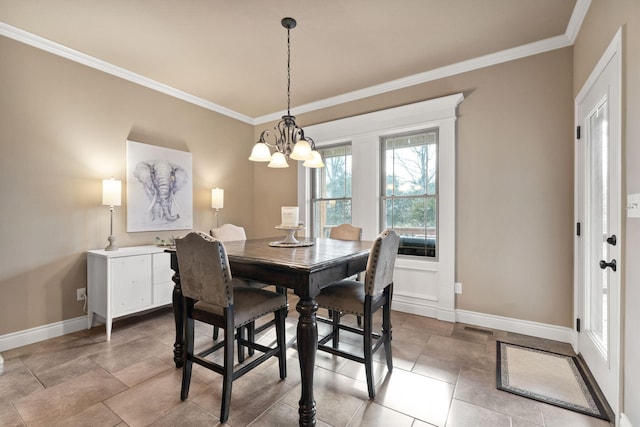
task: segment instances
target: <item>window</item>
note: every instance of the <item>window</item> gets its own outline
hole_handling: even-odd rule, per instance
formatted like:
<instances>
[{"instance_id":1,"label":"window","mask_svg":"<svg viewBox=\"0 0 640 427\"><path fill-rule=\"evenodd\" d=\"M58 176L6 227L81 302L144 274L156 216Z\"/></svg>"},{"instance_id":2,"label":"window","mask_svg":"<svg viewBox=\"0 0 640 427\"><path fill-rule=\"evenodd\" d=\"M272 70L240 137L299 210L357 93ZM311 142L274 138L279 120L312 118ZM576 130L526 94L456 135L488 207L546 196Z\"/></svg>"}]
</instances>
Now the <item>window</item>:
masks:
<instances>
[{"instance_id":1,"label":"window","mask_svg":"<svg viewBox=\"0 0 640 427\"><path fill-rule=\"evenodd\" d=\"M342 223L351 223L352 201L352 161L351 144L344 144L337 146L326 147L319 149L325 164L323 168L314 169L312 174L311 223L313 227L312 233L314 237L328 237L331 228Z\"/></svg>"},{"instance_id":2,"label":"window","mask_svg":"<svg viewBox=\"0 0 640 427\"><path fill-rule=\"evenodd\" d=\"M363 240L372 241L388 223L402 234L400 254L413 252L416 256L401 255L396 259L394 279L394 309L454 322L456 318L454 287L455 280L456 228L456 133L457 109L464 98L462 93L358 115L305 127L305 134L313 136L317 149L331 149L348 142L352 159L351 170L352 195L348 196L351 206L351 223L363 229ZM387 168L387 150L383 141L398 139L398 143L390 147L398 159L403 148L401 142L418 135L424 135L424 162L422 166L425 171L432 170L431 178L422 180L432 186L420 194L415 187L405 195L400 192L407 187L393 181L393 177L404 178L397 169L399 163L391 161ZM298 165L298 204L303 221L308 225L307 234L311 236L316 228L313 219L315 206L319 197L315 183L321 176L318 172ZM407 204L412 196L422 200L422 220L416 227L399 223L402 210L392 208L404 199ZM387 169L390 171L394 191L387 195L386 184ZM408 227L420 229L413 236L408 233ZM411 239L417 240L420 244L410 247ZM430 237L432 249L428 251ZM391 207L387 214L387 202Z\"/></svg>"},{"instance_id":3,"label":"window","mask_svg":"<svg viewBox=\"0 0 640 427\"><path fill-rule=\"evenodd\" d=\"M382 152L381 218L382 228L393 228L401 236L399 254L433 257L437 256L438 212L438 129L430 129L409 134L391 136L382 138L381 154Z\"/></svg>"}]
</instances>

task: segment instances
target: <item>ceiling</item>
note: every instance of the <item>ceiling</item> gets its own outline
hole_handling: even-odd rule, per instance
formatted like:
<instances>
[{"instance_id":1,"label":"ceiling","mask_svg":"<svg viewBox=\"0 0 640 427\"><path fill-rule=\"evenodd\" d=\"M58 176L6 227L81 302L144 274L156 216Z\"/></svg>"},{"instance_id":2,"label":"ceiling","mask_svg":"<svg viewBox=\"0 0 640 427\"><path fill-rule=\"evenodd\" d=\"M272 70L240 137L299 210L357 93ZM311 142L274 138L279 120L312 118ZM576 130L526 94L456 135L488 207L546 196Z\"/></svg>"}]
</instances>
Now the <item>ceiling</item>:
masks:
<instances>
[{"instance_id":1,"label":"ceiling","mask_svg":"<svg viewBox=\"0 0 640 427\"><path fill-rule=\"evenodd\" d=\"M504 52L534 53L572 44L590 0L291 0L172 0L0 0L0 33L95 67L253 123L278 118L286 108L287 34L280 22L285 15L295 18L299 24L291 32L291 113L295 114L365 96L396 87L424 81L434 70L444 72L462 64L477 66L479 57L491 60L509 58Z\"/></svg>"}]
</instances>

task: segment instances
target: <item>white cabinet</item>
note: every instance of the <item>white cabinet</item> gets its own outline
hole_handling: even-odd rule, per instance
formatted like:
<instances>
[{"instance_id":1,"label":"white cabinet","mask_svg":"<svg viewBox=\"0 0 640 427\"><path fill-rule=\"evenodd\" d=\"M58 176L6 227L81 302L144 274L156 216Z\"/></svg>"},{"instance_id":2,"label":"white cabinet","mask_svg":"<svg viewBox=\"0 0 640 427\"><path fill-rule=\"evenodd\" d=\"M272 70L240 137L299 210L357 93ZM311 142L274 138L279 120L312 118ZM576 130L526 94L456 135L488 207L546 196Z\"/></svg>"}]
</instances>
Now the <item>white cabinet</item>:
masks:
<instances>
[{"instance_id":1,"label":"white cabinet","mask_svg":"<svg viewBox=\"0 0 640 427\"><path fill-rule=\"evenodd\" d=\"M173 282L172 278L173 272L170 267L170 255L164 252L164 248L154 246L123 247L116 251L93 250L87 251L87 269L88 279L87 286L88 328L92 328L94 313L105 319L107 342L111 339L112 319L123 316L172 303Z\"/></svg>"}]
</instances>

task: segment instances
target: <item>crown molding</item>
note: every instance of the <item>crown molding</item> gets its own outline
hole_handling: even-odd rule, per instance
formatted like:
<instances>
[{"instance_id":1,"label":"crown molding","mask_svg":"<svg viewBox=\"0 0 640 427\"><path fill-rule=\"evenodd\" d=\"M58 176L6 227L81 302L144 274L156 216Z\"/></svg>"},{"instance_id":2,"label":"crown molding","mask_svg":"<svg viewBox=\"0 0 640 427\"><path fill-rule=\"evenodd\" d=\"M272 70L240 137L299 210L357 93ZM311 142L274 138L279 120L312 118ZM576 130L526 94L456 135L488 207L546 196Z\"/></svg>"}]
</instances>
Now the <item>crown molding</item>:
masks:
<instances>
[{"instance_id":1,"label":"crown molding","mask_svg":"<svg viewBox=\"0 0 640 427\"><path fill-rule=\"evenodd\" d=\"M550 38L494 53L416 74L359 90L350 92L315 102L294 107L296 114L305 113L397 90L487 67L565 47L572 45L565 35ZM287 112L283 111L255 118L256 125L280 119Z\"/></svg>"},{"instance_id":2,"label":"crown molding","mask_svg":"<svg viewBox=\"0 0 640 427\"><path fill-rule=\"evenodd\" d=\"M0 21L0 35L7 37L53 54L87 66L159 92L235 119L250 124L254 124L254 120L249 117L201 98L138 74L131 71L96 58L52 41L4 23Z\"/></svg>"},{"instance_id":3,"label":"crown molding","mask_svg":"<svg viewBox=\"0 0 640 427\"><path fill-rule=\"evenodd\" d=\"M572 44L574 44L580 29L585 18L589 8L591 4L591 0L577 0L576 4L566 30L565 34Z\"/></svg>"},{"instance_id":4,"label":"crown molding","mask_svg":"<svg viewBox=\"0 0 640 427\"><path fill-rule=\"evenodd\" d=\"M384 93L417 85L498 64L562 48L573 45L590 6L592 0L577 0L566 30L565 34L479 57L388 82L311 103L295 106L296 114L306 113ZM282 111L254 118L255 124L261 124L279 119L287 112Z\"/></svg>"},{"instance_id":5,"label":"crown molding","mask_svg":"<svg viewBox=\"0 0 640 427\"><path fill-rule=\"evenodd\" d=\"M565 33L561 35L449 65L413 75L295 107L297 114L310 112L421 84L475 70L573 45L590 6L592 0L577 0ZM130 71L7 24L0 21L0 35L4 36L115 76L190 103L252 125L257 125L278 120L287 112L285 110L253 118Z\"/></svg>"}]
</instances>

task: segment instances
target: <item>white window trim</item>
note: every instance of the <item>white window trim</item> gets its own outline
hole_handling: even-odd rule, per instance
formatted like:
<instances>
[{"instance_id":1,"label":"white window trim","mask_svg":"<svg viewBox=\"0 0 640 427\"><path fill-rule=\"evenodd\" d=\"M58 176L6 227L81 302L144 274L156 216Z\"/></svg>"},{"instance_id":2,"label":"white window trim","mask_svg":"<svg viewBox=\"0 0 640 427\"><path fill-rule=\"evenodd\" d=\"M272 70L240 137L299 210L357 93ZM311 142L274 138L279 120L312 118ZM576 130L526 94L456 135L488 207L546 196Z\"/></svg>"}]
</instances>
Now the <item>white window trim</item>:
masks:
<instances>
[{"instance_id":1,"label":"white window trim","mask_svg":"<svg viewBox=\"0 0 640 427\"><path fill-rule=\"evenodd\" d=\"M396 268L417 269L425 271L437 271L438 295L426 295L422 298L403 293L401 287L394 288L394 308L443 320L455 321L454 277L455 273L455 173L456 109L465 97L460 93L435 99L305 127L305 134L313 138L318 147L351 141L352 148L352 222L363 228L363 239L372 240L378 235L380 208L380 137L437 127L439 131L439 232L439 259L434 261L424 257L398 256ZM309 225L310 215L307 208L311 200L310 171L298 163L298 204L301 218Z\"/></svg>"}]
</instances>

